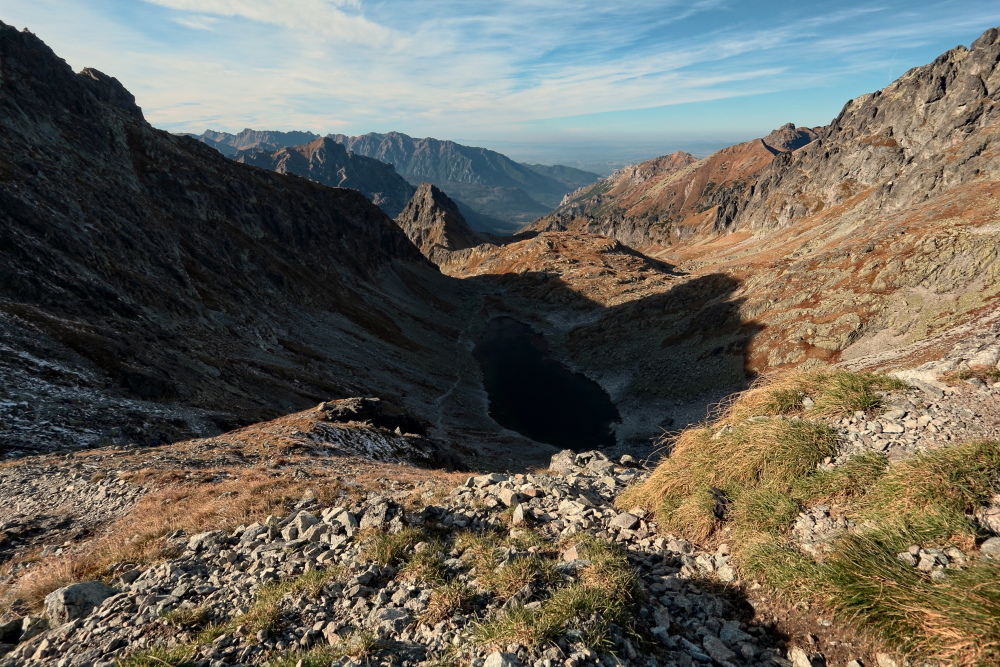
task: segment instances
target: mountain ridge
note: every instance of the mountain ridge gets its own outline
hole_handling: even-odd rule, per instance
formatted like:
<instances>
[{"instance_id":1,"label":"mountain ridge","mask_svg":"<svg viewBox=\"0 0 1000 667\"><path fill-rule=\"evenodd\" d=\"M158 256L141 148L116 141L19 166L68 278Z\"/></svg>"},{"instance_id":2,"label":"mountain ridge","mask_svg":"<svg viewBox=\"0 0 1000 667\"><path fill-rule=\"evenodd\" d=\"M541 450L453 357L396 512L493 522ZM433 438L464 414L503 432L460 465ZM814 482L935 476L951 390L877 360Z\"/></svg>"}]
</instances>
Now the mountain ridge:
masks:
<instances>
[{"instance_id":1,"label":"mountain ridge","mask_svg":"<svg viewBox=\"0 0 1000 667\"><path fill-rule=\"evenodd\" d=\"M561 165L531 165L519 163L496 151L428 137L417 138L398 132L356 135L332 134L326 136L344 145L349 151L390 164L415 187L424 181L434 183L458 201L470 223L482 231L509 233L555 207L563 195L579 186L597 179L596 174ZM254 148L274 151L317 140L319 135L307 132L277 132L252 130L248 128L237 134L207 130L200 135L191 135L233 157L241 150Z\"/></svg>"},{"instance_id":2,"label":"mountain ridge","mask_svg":"<svg viewBox=\"0 0 1000 667\"><path fill-rule=\"evenodd\" d=\"M390 217L397 217L417 190L396 173L392 165L348 151L343 145L325 137L319 137L306 144L282 148L272 151L267 148L253 148L240 150L231 156L235 161L282 173L292 173L329 186L355 189L383 210Z\"/></svg>"}]
</instances>

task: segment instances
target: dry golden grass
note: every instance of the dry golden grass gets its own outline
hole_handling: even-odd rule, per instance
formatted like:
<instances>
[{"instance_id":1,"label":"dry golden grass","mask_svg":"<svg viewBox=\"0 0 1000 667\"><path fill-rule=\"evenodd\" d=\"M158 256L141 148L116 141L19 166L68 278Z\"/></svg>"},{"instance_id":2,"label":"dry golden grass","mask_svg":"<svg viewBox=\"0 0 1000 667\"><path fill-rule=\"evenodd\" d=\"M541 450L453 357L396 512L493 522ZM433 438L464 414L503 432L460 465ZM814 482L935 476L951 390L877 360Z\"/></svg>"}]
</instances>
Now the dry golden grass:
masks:
<instances>
[{"instance_id":1,"label":"dry golden grass","mask_svg":"<svg viewBox=\"0 0 1000 667\"><path fill-rule=\"evenodd\" d=\"M836 433L827 426L810 421L773 418L741 423L724 429L719 424L684 431L675 442L671 455L657 467L645 483L628 489L620 495L617 504L621 507L644 507L654 512L659 523L667 529L686 534L699 542L708 538L718 525L715 515L716 495L723 494L731 499L742 493L761 488L788 488L792 481L815 469L817 463L834 452Z\"/></svg>"},{"instance_id":2,"label":"dry golden grass","mask_svg":"<svg viewBox=\"0 0 1000 667\"><path fill-rule=\"evenodd\" d=\"M952 371L941 376L941 380L950 386L954 386L971 379L978 379L988 384L990 384L1000 381L1000 370L995 367L985 366L974 366L967 369Z\"/></svg>"},{"instance_id":3,"label":"dry golden grass","mask_svg":"<svg viewBox=\"0 0 1000 667\"><path fill-rule=\"evenodd\" d=\"M290 474L259 468L166 469L146 468L127 474L126 479L151 489L125 517L106 527L99 537L62 556L38 558L35 553L21 555L6 565L9 569L16 563L37 561L13 582L0 590L0 608L13 614L38 609L46 595L53 590L77 581L110 577L109 566L124 562L142 565L157 562L172 555L164 536L176 530L184 530L188 535L209 530L227 530L285 512L309 490L323 504L343 504L343 495L356 500L372 490L384 490L389 483L397 487L413 484L420 491L429 490L419 485L431 480L432 490L441 493L465 479L465 474L425 470L405 466L353 460L351 466L362 471L350 480L325 468L312 468L309 479L297 479ZM419 492L406 499L411 507L423 503Z\"/></svg>"},{"instance_id":4,"label":"dry golden grass","mask_svg":"<svg viewBox=\"0 0 1000 667\"><path fill-rule=\"evenodd\" d=\"M419 618L419 622L432 627L439 622L449 619L456 613L469 611L476 598L476 592L470 587L459 581L453 581L434 588L426 610Z\"/></svg>"}]
</instances>

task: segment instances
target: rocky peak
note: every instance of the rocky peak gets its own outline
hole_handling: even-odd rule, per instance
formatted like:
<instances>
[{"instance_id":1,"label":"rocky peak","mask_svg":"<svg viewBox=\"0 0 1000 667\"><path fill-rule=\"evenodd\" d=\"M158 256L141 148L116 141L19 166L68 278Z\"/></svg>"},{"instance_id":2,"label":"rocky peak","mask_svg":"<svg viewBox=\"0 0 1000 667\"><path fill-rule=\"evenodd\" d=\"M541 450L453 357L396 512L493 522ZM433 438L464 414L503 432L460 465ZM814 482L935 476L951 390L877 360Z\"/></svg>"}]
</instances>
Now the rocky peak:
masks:
<instances>
[{"instance_id":1,"label":"rocky peak","mask_svg":"<svg viewBox=\"0 0 1000 667\"><path fill-rule=\"evenodd\" d=\"M397 223L426 257L437 263L453 251L470 248L484 243L484 239L477 234L468 226L457 205L440 189L429 183L422 183L405 208L396 219Z\"/></svg>"},{"instance_id":2,"label":"rocky peak","mask_svg":"<svg viewBox=\"0 0 1000 667\"><path fill-rule=\"evenodd\" d=\"M233 157L239 151L257 148L272 151L285 147L306 144L316 139L319 135L306 131L293 131L285 132L279 131L257 130L246 128L237 134L208 130L194 137L202 142L215 148L228 157Z\"/></svg>"},{"instance_id":3,"label":"rocky peak","mask_svg":"<svg viewBox=\"0 0 1000 667\"><path fill-rule=\"evenodd\" d=\"M788 123L773 131L762 140L766 146L777 152L790 152L810 143L816 139L819 135L817 130L813 128L798 128L792 123Z\"/></svg>"}]
</instances>

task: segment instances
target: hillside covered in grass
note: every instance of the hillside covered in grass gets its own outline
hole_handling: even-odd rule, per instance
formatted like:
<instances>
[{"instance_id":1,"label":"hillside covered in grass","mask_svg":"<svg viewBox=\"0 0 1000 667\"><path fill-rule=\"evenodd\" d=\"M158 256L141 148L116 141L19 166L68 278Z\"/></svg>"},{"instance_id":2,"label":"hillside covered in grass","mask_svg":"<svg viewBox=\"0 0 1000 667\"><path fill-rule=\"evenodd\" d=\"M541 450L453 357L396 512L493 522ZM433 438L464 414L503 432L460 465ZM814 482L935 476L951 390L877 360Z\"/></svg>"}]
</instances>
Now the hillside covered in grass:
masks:
<instances>
[{"instance_id":1,"label":"hillside covered in grass","mask_svg":"<svg viewBox=\"0 0 1000 667\"><path fill-rule=\"evenodd\" d=\"M959 665L994 665L1000 658L1000 572L998 526L992 519L1000 480L1000 441L989 439L937 443L922 438L915 447L887 455L879 442L857 444L839 437L837 427L879 423L879 433L895 432L901 409L887 419L891 394L912 394L903 382L887 376L821 370L774 377L738 396L709 423L685 431L669 442L670 453L645 483L629 489L617 499L620 506L639 505L653 512L662 529L705 545L726 540L742 578L762 582L783 597L819 603L874 642L910 658ZM909 411L915 426L928 416L923 403Z\"/></svg>"}]
</instances>

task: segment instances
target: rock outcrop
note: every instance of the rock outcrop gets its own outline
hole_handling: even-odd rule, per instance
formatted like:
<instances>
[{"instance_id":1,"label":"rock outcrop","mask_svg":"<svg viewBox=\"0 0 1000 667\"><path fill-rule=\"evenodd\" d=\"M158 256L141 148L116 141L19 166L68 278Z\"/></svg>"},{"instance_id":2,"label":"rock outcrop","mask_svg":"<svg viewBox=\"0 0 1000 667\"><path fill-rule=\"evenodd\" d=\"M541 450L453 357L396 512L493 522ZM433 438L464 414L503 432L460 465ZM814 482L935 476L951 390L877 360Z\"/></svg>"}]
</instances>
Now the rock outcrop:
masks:
<instances>
[{"instance_id":1,"label":"rock outcrop","mask_svg":"<svg viewBox=\"0 0 1000 667\"><path fill-rule=\"evenodd\" d=\"M439 265L446 263L452 252L474 247L486 242L484 238L475 232L468 226L457 205L442 191L430 183L423 183L417 189L411 200L396 218L396 222L426 258Z\"/></svg>"},{"instance_id":2,"label":"rock outcrop","mask_svg":"<svg viewBox=\"0 0 1000 667\"><path fill-rule=\"evenodd\" d=\"M281 173L292 173L329 186L355 189L359 191L391 217L399 215L414 193L414 188L405 179L398 175L390 164L349 152L344 146L324 136L306 144L272 150L268 148L257 148L238 151L232 158L239 162L260 167Z\"/></svg>"},{"instance_id":3,"label":"rock outcrop","mask_svg":"<svg viewBox=\"0 0 1000 667\"><path fill-rule=\"evenodd\" d=\"M722 149L700 161L683 151L622 169L594 185L568 195L556 211L526 227L524 231L576 231L612 236L634 247L641 248L668 244L691 236L711 225L714 201L730 192L741 191L781 151L759 139ZM768 136L772 139L785 131L790 135L773 143L777 145L795 144L795 137L808 138L808 134L793 132L785 127Z\"/></svg>"},{"instance_id":4,"label":"rock outcrop","mask_svg":"<svg viewBox=\"0 0 1000 667\"><path fill-rule=\"evenodd\" d=\"M931 64L913 68L885 89L851 100L812 145L777 158L744 193L720 203L715 228L764 230L793 223L839 207L841 216L854 221L860 216L897 213L953 189L997 178L996 145L1000 114L996 103L1000 81L1000 67L996 66L1000 48L996 29L988 30L968 48L960 46L940 56Z\"/></svg>"}]
</instances>

